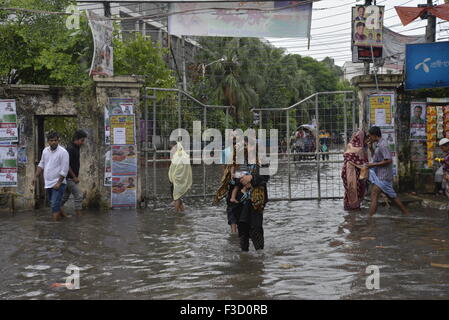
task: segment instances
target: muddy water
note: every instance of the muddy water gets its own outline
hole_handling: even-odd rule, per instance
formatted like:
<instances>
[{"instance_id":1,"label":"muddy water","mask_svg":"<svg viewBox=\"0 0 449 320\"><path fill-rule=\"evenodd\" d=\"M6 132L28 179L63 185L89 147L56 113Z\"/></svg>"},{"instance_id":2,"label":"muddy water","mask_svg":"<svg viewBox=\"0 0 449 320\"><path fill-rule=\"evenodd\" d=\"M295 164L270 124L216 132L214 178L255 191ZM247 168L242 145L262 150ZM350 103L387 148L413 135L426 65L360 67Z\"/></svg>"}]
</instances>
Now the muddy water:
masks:
<instances>
[{"instance_id":1,"label":"muddy water","mask_svg":"<svg viewBox=\"0 0 449 320\"><path fill-rule=\"evenodd\" d=\"M170 208L142 211L87 212L82 218L73 217L61 223L52 222L47 212L23 213L12 216L5 215L0 218L0 299L83 299L90 298L107 299L299 299L448 298L449 269L432 267L430 263L449 264L449 243L448 220L445 212L414 209L411 217L405 219L395 210L382 209L374 218L368 219L365 212L351 216L342 210L340 201L277 202L270 204L265 213L266 248L263 253L240 253L236 235L230 234L222 207L215 208L198 201L189 202L186 214L175 214ZM65 281L65 269L70 263L80 267L80 289L50 288L51 283ZM367 265L377 265L380 269L380 290L366 290Z\"/></svg>"},{"instance_id":2,"label":"muddy water","mask_svg":"<svg viewBox=\"0 0 449 320\"><path fill-rule=\"evenodd\" d=\"M263 253L256 253L253 248L247 253L240 253L237 235L230 233L223 206L215 207L200 198L188 200L186 214L176 214L165 199L145 210L130 211L88 212L82 217L73 217L62 222L53 222L47 210L14 214L2 214L0 218L0 299L404 299L408 298L449 299L449 270L443 267L449 263L449 221L445 211L411 208L411 217L402 217L397 209L381 208L376 216L368 219L366 207L360 213L349 214L343 210L341 200L278 202L269 202L264 215L266 247ZM52 288L52 283L64 283L67 276L66 267L71 264L80 267L80 289ZM342 188L338 184L339 165L323 165L322 173L330 189ZM371 265L378 266L380 271L380 290L366 289L367 268ZM271 194L286 192L281 173L271 181ZM305 166L294 165L295 179L311 179L316 175L305 172Z\"/></svg>"}]
</instances>

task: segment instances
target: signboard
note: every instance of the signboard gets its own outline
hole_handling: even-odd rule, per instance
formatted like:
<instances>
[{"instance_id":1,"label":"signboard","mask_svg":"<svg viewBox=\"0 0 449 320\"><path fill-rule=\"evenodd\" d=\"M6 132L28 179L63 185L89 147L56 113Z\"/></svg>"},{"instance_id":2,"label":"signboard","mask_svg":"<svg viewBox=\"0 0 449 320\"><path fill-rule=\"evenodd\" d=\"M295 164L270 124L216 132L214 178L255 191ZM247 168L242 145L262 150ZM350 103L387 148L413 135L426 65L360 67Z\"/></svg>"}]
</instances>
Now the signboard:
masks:
<instances>
[{"instance_id":1,"label":"signboard","mask_svg":"<svg viewBox=\"0 0 449 320\"><path fill-rule=\"evenodd\" d=\"M17 187L17 145L0 145L0 187Z\"/></svg>"},{"instance_id":2,"label":"signboard","mask_svg":"<svg viewBox=\"0 0 449 320\"><path fill-rule=\"evenodd\" d=\"M383 46L384 39L383 38L383 26L384 6L377 6L371 5L369 6L356 6L352 8L352 39L353 61L354 62L372 61L374 56L374 58L382 58Z\"/></svg>"},{"instance_id":3,"label":"signboard","mask_svg":"<svg viewBox=\"0 0 449 320\"><path fill-rule=\"evenodd\" d=\"M410 119L410 140L426 140L426 102L411 102Z\"/></svg>"},{"instance_id":4,"label":"signboard","mask_svg":"<svg viewBox=\"0 0 449 320\"><path fill-rule=\"evenodd\" d=\"M111 131L111 143L115 145L135 145L135 118L133 115L125 116L114 115L110 117Z\"/></svg>"},{"instance_id":5,"label":"signboard","mask_svg":"<svg viewBox=\"0 0 449 320\"><path fill-rule=\"evenodd\" d=\"M0 100L0 142L18 142L18 131L16 109L16 104L15 100Z\"/></svg>"},{"instance_id":6,"label":"signboard","mask_svg":"<svg viewBox=\"0 0 449 320\"><path fill-rule=\"evenodd\" d=\"M137 176L119 176L117 177L112 177L112 184L111 203L113 208L130 207L136 207L137 197L136 189L137 181Z\"/></svg>"},{"instance_id":7,"label":"signboard","mask_svg":"<svg viewBox=\"0 0 449 320\"><path fill-rule=\"evenodd\" d=\"M449 87L449 42L436 42L434 43L412 44L406 44L406 73L405 90L411 90L425 88Z\"/></svg>"},{"instance_id":8,"label":"signboard","mask_svg":"<svg viewBox=\"0 0 449 320\"><path fill-rule=\"evenodd\" d=\"M113 64L112 32L113 32L112 20L98 15L91 10L87 10L87 13L90 27L92 32L94 43L94 53L90 71L90 75L94 75L113 76L114 71Z\"/></svg>"},{"instance_id":9,"label":"signboard","mask_svg":"<svg viewBox=\"0 0 449 320\"><path fill-rule=\"evenodd\" d=\"M394 118L392 115L394 99L394 94L373 94L368 96L370 109L370 125L373 126L385 127L389 127L394 125Z\"/></svg>"},{"instance_id":10,"label":"signboard","mask_svg":"<svg viewBox=\"0 0 449 320\"><path fill-rule=\"evenodd\" d=\"M232 2L224 1L216 3L196 3L183 1L170 4L168 24L169 33L179 35L202 36L243 37L309 37L311 25L312 5L311 1L261 1L257 2L249 1Z\"/></svg>"}]
</instances>

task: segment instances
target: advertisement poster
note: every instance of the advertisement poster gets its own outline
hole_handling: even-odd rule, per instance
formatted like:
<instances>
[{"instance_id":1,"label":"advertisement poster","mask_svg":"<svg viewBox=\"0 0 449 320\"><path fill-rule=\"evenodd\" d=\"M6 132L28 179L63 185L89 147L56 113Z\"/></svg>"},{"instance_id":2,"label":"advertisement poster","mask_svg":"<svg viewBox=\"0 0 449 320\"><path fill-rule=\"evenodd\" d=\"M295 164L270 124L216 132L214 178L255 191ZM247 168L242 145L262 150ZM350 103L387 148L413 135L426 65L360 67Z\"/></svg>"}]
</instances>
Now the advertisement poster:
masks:
<instances>
[{"instance_id":1,"label":"advertisement poster","mask_svg":"<svg viewBox=\"0 0 449 320\"><path fill-rule=\"evenodd\" d=\"M16 109L16 104L15 100L0 100L0 142L18 142L18 131Z\"/></svg>"},{"instance_id":2,"label":"advertisement poster","mask_svg":"<svg viewBox=\"0 0 449 320\"><path fill-rule=\"evenodd\" d=\"M111 152L110 150L105 153L105 169L104 182L104 186L111 187L112 185L112 176L111 157Z\"/></svg>"},{"instance_id":3,"label":"advertisement poster","mask_svg":"<svg viewBox=\"0 0 449 320\"><path fill-rule=\"evenodd\" d=\"M13 145L0 145L0 187L17 187L17 157L18 153L17 150L17 146Z\"/></svg>"},{"instance_id":4,"label":"advertisement poster","mask_svg":"<svg viewBox=\"0 0 449 320\"><path fill-rule=\"evenodd\" d=\"M411 113L410 124L410 140L426 140L426 102L411 102L411 108L410 115Z\"/></svg>"},{"instance_id":5,"label":"advertisement poster","mask_svg":"<svg viewBox=\"0 0 449 320\"><path fill-rule=\"evenodd\" d=\"M135 145L135 117L131 115L132 116L125 116L113 115L110 117L111 131L111 143L115 145Z\"/></svg>"},{"instance_id":6,"label":"advertisement poster","mask_svg":"<svg viewBox=\"0 0 449 320\"><path fill-rule=\"evenodd\" d=\"M427 162L428 168L431 168L433 165L435 157L435 150L437 143L437 124L436 126L437 118L437 108L434 106L428 106L426 109L426 113L427 117L426 122L426 128L427 158Z\"/></svg>"},{"instance_id":7,"label":"advertisement poster","mask_svg":"<svg viewBox=\"0 0 449 320\"><path fill-rule=\"evenodd\" d=\"M353 62L372 61L373 58L382 58L383 44L384 40L383 35L384 6L368 5L370 6L356 6L352 8L352 46L355 53L353 56Z\"/></svg>"},{"instance_id":8,"label":"advertisement poster","mask_svg":"<svg viewBox=\"0 0 449 320\"><path fill-rule=\"evenodd\" d=\"M136 207L137 197L137 192L136 188L137 182L137 176L120 176L118 177L112 177L112 184L111 203L113 208L128 207Z\"/></svg>"},{"instance_id":9,"label":"advertisement poster","mask_svg":"<svg viewBox=\"0 0 449 320\"><path fill-rule=\"evenodd\" d=\"M94 43L94 53L90 71L90 75L94 75L113 76L114 72L113 63L113 55L112 36L113 30L112 21L96 14L92 11L88 9L87 13L90 27L92 32Z\"/></svg>"},{"instance_id":10,"label":"advertisement poster","mask_svg":"<svg viewBox=\"0 0 449 320\"><path fill-rule=\"evenodd\" d=\"M373 126L385 127L386 126L393 126L394 122L392 113L394 98L394 94L374 94L368 96L370 108L370 125Z\"/></svg>"},{"instance_id":11,"label":"advertisement poster","mask_svg":"<svg viewBox=\"0 0 449 320\"><path fill-rule=\"evenodd\" d=\"M135 102L133 98L109 98L109 111L110 115L134 115L134 108Z\"/></svg>"},{"instance_id":12,"label":"advertisement poster","mask_svg":"<svg viewBox=\"0 0 449 320\"><path fill-rule=\"evenodd\" d=\"M119 146L114 145L111 147L112 155L112 176L130 176L137 175L137 151L136 153L137 148L135 145L131 145Z\"/></svg>"},{"instance_id":13,"label":"advertisement poster","mask_svg":"<svg viewBox=\"0 0 449 320\"><path fill-rule=\"evenodd\" d=\"M389 128L391 129L382 129L382 136L388 144L390 152L395 153L396 151L396 145L395 132L394 128Z\"/></svg>"},{"instance_id":14,"label":"advertisement poster","mask_svg":"<svg viewBox=\"0 0 449 320\"><path fill-rule=\"evenodd\" d=\"M201 36L244 37L301 37L305 38L310 36L312 10L312 1L262 1L258 2L250 1L246 2L242 1L238 2L233 2L223 1L219 3L174 3L169 6L168 30L170 34L180 35ZM196 14L191 14L193 10Z\"/></svg>"}]
</instances>

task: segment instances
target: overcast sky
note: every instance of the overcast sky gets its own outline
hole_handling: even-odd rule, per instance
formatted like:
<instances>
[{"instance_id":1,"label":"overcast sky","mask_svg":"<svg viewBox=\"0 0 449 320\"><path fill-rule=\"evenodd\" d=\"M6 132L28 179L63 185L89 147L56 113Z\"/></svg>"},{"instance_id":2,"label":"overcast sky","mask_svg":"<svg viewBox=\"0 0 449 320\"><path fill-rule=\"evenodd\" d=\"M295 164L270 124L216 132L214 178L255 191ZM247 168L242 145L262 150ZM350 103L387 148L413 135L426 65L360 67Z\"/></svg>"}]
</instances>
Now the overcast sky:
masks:
<instances>
[{"instance_id":1,"label":"overcast sky","mask_svg":"<svg viewBox=\"0 0 449 320\"><path fill-rule=\"evenodd\" d=\"M321 60L327 56L334 58L336 64L341 66L347 61L351 61L351 8L355 5L361 5L366 2L363 0L325 0L314 3L313 7L310 50L307 49L308 39L292 39L266 38L276 46L285 48L291 53L297 53L305 56L309 56ZM376 4L385 6L384 25L396 32L408 35L424 34L427 20L417 19L412 23L404 27L401 23L393 6L404 6L417 7L418 4L422 4L427 2L427 0L378 0ZM438 19L437 22L437 40L443 38L447 41L449 36L449 23L438 23L443 21ZM434 4L443 4L444 0L434 0Z\"/></svg>"}]
</instances>

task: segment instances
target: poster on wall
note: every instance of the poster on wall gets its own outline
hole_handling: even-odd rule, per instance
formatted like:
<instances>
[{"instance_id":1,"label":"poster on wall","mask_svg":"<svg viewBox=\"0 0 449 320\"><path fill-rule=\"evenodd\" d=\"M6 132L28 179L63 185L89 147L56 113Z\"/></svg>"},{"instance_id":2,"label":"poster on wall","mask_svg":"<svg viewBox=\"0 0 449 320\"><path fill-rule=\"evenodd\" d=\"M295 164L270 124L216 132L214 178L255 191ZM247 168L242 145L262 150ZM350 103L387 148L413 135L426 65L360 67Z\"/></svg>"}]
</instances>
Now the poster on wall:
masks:
<instances>
[{"instance_id":1,"label":"poster on wall","mask_svg":"<svg viewBox=\"0 0 449 320\"><path fill-rule=\"evenodd\" d=\"M0 145L0 187L17 187L17 156L18 154L16 145Z\"/></svg>"},{"instance_id":2,"label":"poster on wall","mask_svg":"<svg viewBox=\"0 0 449 320\"><path fill-rule=\"evenodd\" d=\"M111 152L109 149L105 154L105 165L104 182L104 186L111 187L112 185L112 176L111 157Z\"/></svg>"},{"instance_id":3,"label":"poster on wall","mask_svg":"<svg viewBox=\"0 0 449 320\"><path fill-rule=\"evenodd\" d=\"M109 109L109 114L112 115L134 115L135 109L134 111L135 101L133 98L109 98L109 103L108 101Z\"/></svg>"},{"instance_id":4,"label":"poster on wall","mask_svg":"<svg viewBox=\"0 0 449 320\"><path fill-rule=\"evenodd\" d=\"M372 94L368 96L370 109L369 118L370 116L370 126L389 127L394 125L393 109L394 103L394 93L385 93L383 94Z\"/></svg>"},{"instance_id":5,"label":"poster on wall","mask_svg":"<svg viewBox=\"0 0 449 320\"><path fill-rule=\"evenodd\" d=\"M383 28L384 6L368 5L370 6L356 6L352 8L352 38L353 58L353 62L358 62L371 61L377 58L382 58L383 46Z\"/></svg>"},{"instance_id":6,"label":"poster on wall","mask_svg":"<svg viewBox=\"0 0 449 320\"><path fill-rule=\"evenodd\" d=\"M410 140L426 140L426 102L411 102L410 119Z\"/></svg>"},{"instance_id":7,"label":"poster on wall","mask_svg":"<svg viewBox=\"0 0 449 320\"><path fill-rule=\"evenodd\" d=\"M135 208L137 200L137 191L136 187L137 183L137 176L119 176L115 177L112 177L112 183L111 202L112 208L132 207Z\"/></svg>"},{"instance_id":8,"label":"poster on wall","mask_svg":"<svg viewBox=\"0 0 449 320\"><path fill-rule=\"evenodd\" d=\"M114 145L111 146L112 156L112 176L130 176L137 175L137 151L136 153L137 147L134 145L126 145L120 146Z\"/></svg>"},{"instance_id":9,"label":"poster on wall","mask_svg":"<svg viewBox=\"0 0 449 320\"><path fill-rule=\"evenodd\" d=\"M436 124L437 120L437 110L436 106L427 106L426 111L426 132L427 154L427 165L430 169L433 165L435 157L435 150L437 143L437 128Z\"/></svg>"},{"instance_id":10,"label":"poster on wall","mask_svg":"<svg viewBox=\"0 0 449 320\"><path fill-rule=\"evenodd\" d=\"M18 130L16 108L16 101L12 99L8 100L0 100L0 142L18 142Z\"/></svg>"},{"instance_id":11,"label":"poster on wall","mask_svg":"<svg viewBox=\"0 0 449 320\"><path fill-rule=\"evenodd\" d=\"M394 128L390 128L381 130L382 132L382 138L387 142L390 152L395 153L396 151L396 143L395 132Z\"/></svg>"},{"instance_id":12,"label":"poster on wall","mask_svg":"<svg viewBox=\"0 0 449 320\"><path fill-rule=\"evenodd\" d=\"M135 140L135 117L131 115L132 116L125 116L113 115L110 117L111 131L111 143L115 145L135 145L136 141Z\"/></svg>"}]
</instances>

